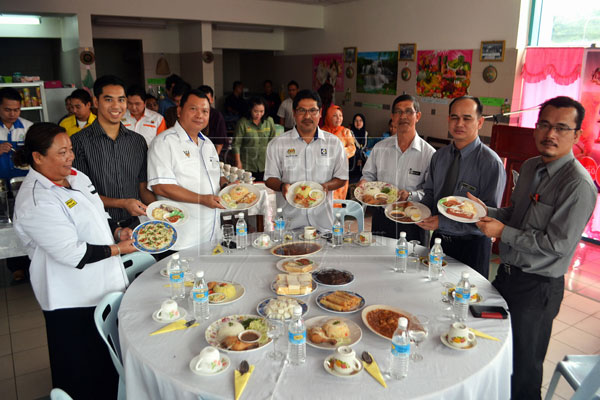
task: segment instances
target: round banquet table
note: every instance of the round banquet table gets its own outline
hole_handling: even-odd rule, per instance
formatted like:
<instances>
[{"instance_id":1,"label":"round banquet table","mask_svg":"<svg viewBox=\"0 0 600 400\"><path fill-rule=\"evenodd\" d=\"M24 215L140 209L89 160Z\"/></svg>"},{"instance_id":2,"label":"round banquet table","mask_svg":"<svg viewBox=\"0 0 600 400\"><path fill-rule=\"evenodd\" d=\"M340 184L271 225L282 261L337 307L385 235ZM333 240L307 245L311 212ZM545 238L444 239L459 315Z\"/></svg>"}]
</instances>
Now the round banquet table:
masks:
<instances>
[{"instance_id":1,"label":"round banquet table","mask_svg":"<svg viewBox=\"0 0 600 400\"><path fill-rule=\"evenodd\" d=\"M349 244L337 249L326 246L311 257L323 266L349 270L356 276L354 282L342 289L357 292L365 298L367 306L376 304L395 306L413 314L424 314L430 318L429 337L418 347L425 360L416 363L411 361L407 378L397 381L386 379L388 387L384 388L364 370L351 378L342 378L330 375L323 367L324 359L333 353L307 345L307 360L303 366L292 366L284 361L272 361L265 356L274 348L272 343L256 351L244 353L228 353L232 364L224 373L211 377L198 376L189 369L190 360L206 346L205 330L213 321L232 314L257 314L256 307L263 299L276 296L269 287L279 272L274 265L280 258L270 254L268 250L249 249L228 254L212 255L210 247L198 247L180 252L181 256L191 259L191 271L204 270L207 280L228 280L242 284L246 291L242 298L230 305L210 305L210 318L196 327L153 336L148 334L162 327L150 317L169 296L168 279L160 275L160 269L166 266L167 258L149 268L133 282L124 295L118 315L120 343L124 366L127 397L133 399L234 399L233 370L245 359L256 368L242 396L246 399L366 398L391 399L461 399L465 398L506 399L510 398L510 377L512 369L512 340L509 320L468 318L467 325L501 339L497 342L477 337L477 347L466 351L447 348L440 340L440 335L447 330L449 322L440 322L442 285L438 282L430 282L425 278L424 267L419 272L393 273L390 268L394 261L395 241L379 237L373 245L365 247ZM357 323L362 328L362 339L353 346L358 356L367 349L374 357L383 372L387 369L390 342L372 333L361 321L361 311L343 316ZM470 269L470 281L477 286L485 305L498 305L506 307L506 303L489 282L471 268L448 258L445 281L458 282L462 270ZM334 317L339 315L321 309L314 302L318 294L333 289L320 286L310 295L300 298L310 305L305 319L323 315ZM277 349L287 349L286 336L280 336ZM190 311L188 297L179 304ZM417 251L424 255L427 249L418 246Z\"/></svg>"}]
</instances>

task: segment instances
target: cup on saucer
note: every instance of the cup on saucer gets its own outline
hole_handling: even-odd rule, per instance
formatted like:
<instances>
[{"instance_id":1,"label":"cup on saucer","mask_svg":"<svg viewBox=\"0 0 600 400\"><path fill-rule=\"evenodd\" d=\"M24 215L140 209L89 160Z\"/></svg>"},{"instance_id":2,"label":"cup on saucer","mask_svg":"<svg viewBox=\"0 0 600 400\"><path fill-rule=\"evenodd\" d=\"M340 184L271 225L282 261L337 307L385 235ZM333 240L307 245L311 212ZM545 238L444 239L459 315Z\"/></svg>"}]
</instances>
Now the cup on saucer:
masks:
<instances>
[{"instance_id":1,"label":"cup on saucer","mask_svg":"<svg viewBox=\"0 0 600 400\"><path fill-rule=\"evenodd\" d=\"M473 341L475 340L475 336L473 332L471 332L465 324L460 322L455 322L451 325L447 335L447 339L448 343L454 347L460 348L464 348L470 346Z\"/></svg>"},{"instance_id":2,"label":"cup on saucer","mask_svg":"<svg viewBox=\"0 0 600 400\"><path fill-rule=\"evenodd\" d=\"M231 166L230 169L230 173L232 174L236 174L238 170L238 168L234 166Z\"/></svg>"},{"instance_id":3,"label":"cup on saucer","mask_svg":"<svg viewBox=\"0 0 600 400\"><path fill-rule=\"evenodd\" d=\"M304 229L304 239L307 240L315 240L317 237L317 229L313 226L305 226Z\"/></svg>"},{"instance_id":4,"label":"cup on saucer","mask_svg":"<svg viewBox=\"0 0 600 400\"><path fill-rule=\"evenodd\" d=\"M217 348L210 346L206 346L200 353L195 364L194 369L201 372L206 373L213 373L217 371L222 368L221 356Z\"/></svg>"},{"instance_id":5,"label":"cup on saucer","mask_svg":"<svg viewBox=\"0 0 600 400\"><path fill-rule=\"evenodd\" d=\"M363 246L367 246L371 245L372 241L372 232L367 231L363 231L358 234L358 243Z\"/></svg>"},{"instance_id":6,"label":"cup on saucer","mask_svg":"<svg viewBox=\"0 0 600 400\"><path fill-rule=\"evenodd\" d=\"M349 346L341 346L337 348L333 357L333 369L338 373L342 375L349 375L355 373L361 369L361 362L356 358L356 354L354 350Z\"/></svg>"},{"instance_id":7,"label":"cup on saucer","mask_svg":"<svg viewBox=\"0 0 600 400\"><path fill-rule=\"evenodd\" d=\"M170 299L163 301L160 310L156 313L156 317L160 320L167 321L171 321L176 319L180 317L180 313L178 307L177 301Z\"/></svg>"},{"instance_id":8,"label":"cup on saucer","mask_svg":"<svg viewBox=\"0 0 600 400\"><path fill-rule=\"evenodd\" d=\"M241 175L243 175L243 179L244 181L249 180L252 176L252 172L246 171Z\"/></svg>"}]
</instances>

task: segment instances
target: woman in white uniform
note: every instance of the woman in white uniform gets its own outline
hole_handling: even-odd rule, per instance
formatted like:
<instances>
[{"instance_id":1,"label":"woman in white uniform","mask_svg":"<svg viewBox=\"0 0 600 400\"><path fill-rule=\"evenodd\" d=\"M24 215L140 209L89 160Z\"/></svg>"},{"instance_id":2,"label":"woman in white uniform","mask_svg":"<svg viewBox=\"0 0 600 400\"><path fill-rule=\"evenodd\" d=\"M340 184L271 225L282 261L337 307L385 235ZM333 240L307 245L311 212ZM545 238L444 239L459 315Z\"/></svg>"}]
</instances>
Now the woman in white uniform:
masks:
<instances>
[{"instance_id":1,"label":"woman in white uniform","mask_svg":"<svg viewBox=\"0 0 600 400\"><path fill-rule=\"evenodd\" d=\"M120 255L135 251L130 238L132 230L119 228L111 230L103 204L89 178L71 167L74 157L70 139L63 128L51 123L37 123L32 126L26 135L24 145L17 150L13 157L16 166L32 166L16 197L14 218L16 232L25 246L31 262L31 284L45 316L53 386L66 390L75 399L116 398L118 378L107 349L96 329L93 316L95 306L109 292L124 291L128 283Z\"/></svg>"}]
</instances>

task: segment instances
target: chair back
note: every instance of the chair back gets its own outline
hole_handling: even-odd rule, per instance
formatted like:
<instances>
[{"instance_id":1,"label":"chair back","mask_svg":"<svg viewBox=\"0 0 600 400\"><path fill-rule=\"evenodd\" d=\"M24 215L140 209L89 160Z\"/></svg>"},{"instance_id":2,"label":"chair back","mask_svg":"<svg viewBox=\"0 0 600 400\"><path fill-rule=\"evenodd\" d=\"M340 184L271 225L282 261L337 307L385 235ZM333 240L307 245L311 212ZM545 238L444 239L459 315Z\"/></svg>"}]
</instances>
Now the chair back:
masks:
<instances>
[{"instance_id":1,"label":"chair back","mask_svg":"<svg viewBox=\"0 0 600 400\"><path fill-rule=\"evenodd\" d=\"M156 263L156 261L154 257L148 253L142 252L136 252L121 256L121 259L124 265L130 285L135 278L149 267Z\"/></svg>"},{"instance_id":2,"label":"chair back","mask_svg":"<svg viewBox=\"0 0 600 400\"><path fill-rule=\"evenodd\" d=\"M119 375L123 377L123 367L121 359L121 354L119 342L117 322L117 316L121 301L124 293L120 292L113 292L106 295L99 303L96 307L94 313L94 319L98 332L105 342L114 365Z\"/></svg>"},{"instance_id":3,"label":"chair back","mask_svg":"<svg viewBox=\"0 0 600 400\"><path fill-rule=\"evenodd\" d=\"M336 213L340 213L343 221L347 215L353 216L357 220L358 226L358 232L362 232L364 227L364 212L362 206L358 202L351 200L334 200L334 204L341 204L343 208L334 208L334 217Z\"/></svg>"},{"instance_id":4,"label":"chair back","mask_svg":"<svg viewBox=\"0 0 600 400\"><path fill-rule=\"evenodd\" d=\"M600 355L591 356L583 362L593 366L588 374L581 382L580 386L575 392L571 399L574 400L579 400L600 399L599 391L600 387Z\"/></svg>"},{"instance_id":5,"label":"chair back","mask_svg":"<svg viewBox=\"0 0 600 400\"><path fill-rule=\"evenodd\" d=\"M72 400L74 399L63 390L59 388L53 388L50 394L50 399L53 400Z\"/></svg>"}]
</instances>

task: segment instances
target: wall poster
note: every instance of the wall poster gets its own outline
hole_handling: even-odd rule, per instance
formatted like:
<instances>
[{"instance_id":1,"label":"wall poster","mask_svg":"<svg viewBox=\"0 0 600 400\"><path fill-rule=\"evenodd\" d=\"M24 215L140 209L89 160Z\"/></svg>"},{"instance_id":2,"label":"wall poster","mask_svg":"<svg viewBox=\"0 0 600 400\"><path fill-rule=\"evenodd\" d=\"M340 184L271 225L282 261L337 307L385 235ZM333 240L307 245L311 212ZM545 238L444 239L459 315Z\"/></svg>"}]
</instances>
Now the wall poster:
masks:
<instances>
[{"instance_id":1,"label":"wall poster","mask_svg":"<svg viewBox=\"0 0 600 400\"><path fill-rule=\"evenodd\" d=\"M417 58L417 95L429 97L446 98L453 98L460 97L467 94L470 82L473 50L447 50L443 51L425 50L419 50Z\"/></svg>"},{"instance_id":2,"label":"wall poster","mask_svg":"<svg viewBox=\"0 0 600 400\"><path fill-rule=\"evenodd\" d=\"M396 93L398 69L398 52L358 52L356 91L360 93L395 95Z\"/></svg>"},{"instance_id":3,"label":"wall poster","mask_svg":"<svg viewBox=\"0 0 600 400\"><path fill-rule=\"evenodd\" d=\"M313 56L313 90L317 91L324 83L329 83L334 87L336 92L344 92L343 71L343 55L341 54L319 54Z\"/></svg>"}]
</instances>

